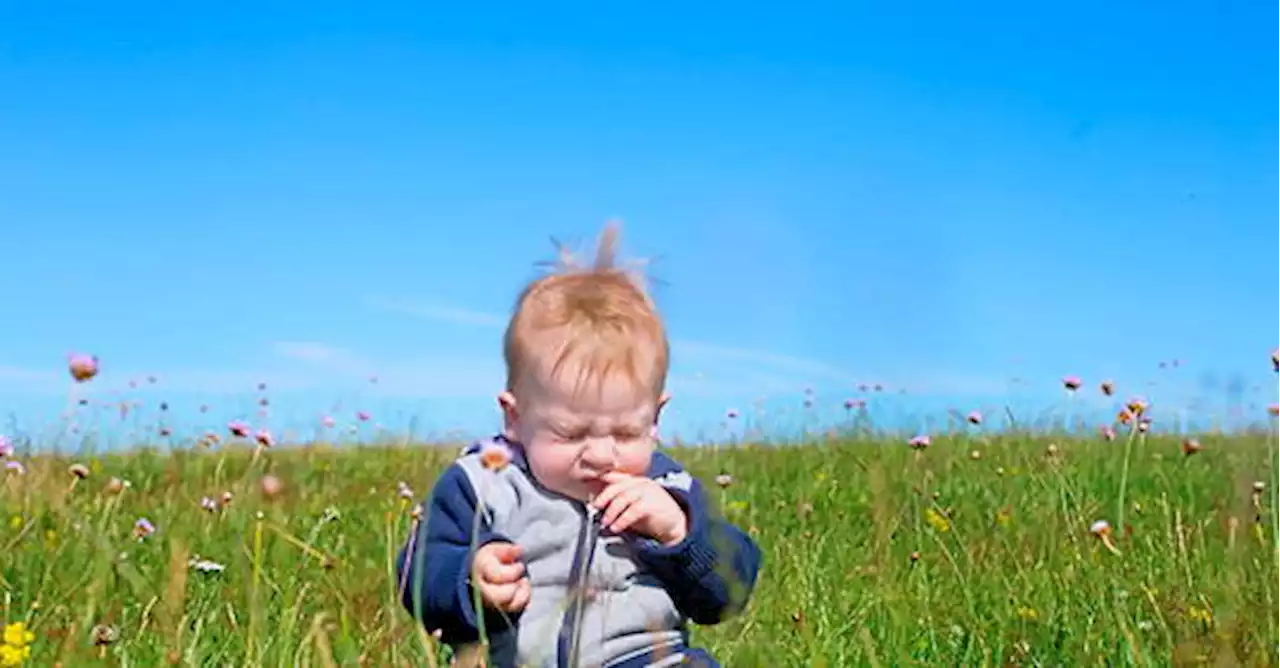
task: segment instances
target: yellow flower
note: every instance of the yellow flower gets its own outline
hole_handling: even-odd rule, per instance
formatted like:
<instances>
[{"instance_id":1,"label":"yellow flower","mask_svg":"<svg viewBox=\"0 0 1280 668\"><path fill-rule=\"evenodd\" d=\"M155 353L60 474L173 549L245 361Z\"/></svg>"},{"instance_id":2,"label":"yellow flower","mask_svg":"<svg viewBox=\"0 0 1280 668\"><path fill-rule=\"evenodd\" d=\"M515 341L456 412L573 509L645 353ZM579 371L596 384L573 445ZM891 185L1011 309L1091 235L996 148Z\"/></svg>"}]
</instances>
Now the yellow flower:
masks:
<instances>
[{"instance_id":1,"label":"yellow flower","mask_svg":"<svg viewBox=\"0 0 1280 668\"><path fill-rule=\"evenodd\" d=\"M23 523L23 518L19 515L13 515L10 520L9 525L11 529L17 529L21 527Z\"/></svg>"},{"instance_id":2,"label":"yellow flower","mask_svg":"<svg viewBox=\"0 0 1280 668\"><path fill-rule=\"evenodd\" d=\"M30 657L31 651L30 647L18 647L10 645L0 645L0 665L6 668L20 666L24 661Z\"/></svg>"},{"instance_id":3,"label":"yellow flower","mask_svg":"<svg viewBox=\"0 0 1280 668\"><path fill-rule=\"evenodd\" d=\"M1212 611L1192 605L1188 610L1187 615L1191 620L1199 622L1207 626L1211 625L1213 621Z\"/></svg>"},{"instance_id":4,"label":"yellow flower","mask_svg":"<svg viewBox=\"0 0 1280 668\"><path fill-rule=\"evenodd\" d=\"M1034 621L1038 620L1038 611L1032 607L1023 606L1018 608L1017 613L1018 617L1027 621Z\"/></svg>"},{"instance_id":5,"label":"yellow flower","mask_svg":"<svg viewBox=\"0 0 1280 668\"><path fill-rule=\"evenodd\" d=\"M35 638L34 634L26 629L25 623L21 622L16 622L6 626L3 633L3 642L8 645L15 646L20 648L33 642Z\"/></svg>"},{"instance_id":6,"label":"yellow flower","mask_svg":"<svg viewBox=\"0 0 1280 668\"><path fill-rule=\"evenodd\" d=\"M950 528L950 524L947 518L933 508L927 508L925 512L926 520L935 531L942 532L947 532Z\"/></svg>"}]
</instances>

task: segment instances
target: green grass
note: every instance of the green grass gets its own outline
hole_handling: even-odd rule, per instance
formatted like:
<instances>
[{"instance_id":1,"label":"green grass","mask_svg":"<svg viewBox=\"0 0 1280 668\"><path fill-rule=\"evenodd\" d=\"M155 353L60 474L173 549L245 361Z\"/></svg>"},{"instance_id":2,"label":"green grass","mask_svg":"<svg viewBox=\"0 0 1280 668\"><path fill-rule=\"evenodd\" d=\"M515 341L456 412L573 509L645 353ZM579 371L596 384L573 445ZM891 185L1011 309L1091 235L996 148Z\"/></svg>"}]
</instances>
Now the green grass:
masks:
<instances>
[{"instance_id":1,"label":"green grass","mask_svg":"<svg viewBox=\"0 0 1280 668\"><path fill-rule=\"evenodd\" d=\"M675 450L672 454L703 479L723 513L757 537L766 563L747 613L718 627L694 629L694 639L728 666L1177 665L1276 665L1278 604L1274 440L1264 436L1205 436L1203 452L1185 457L1176 439L1135 439L1125 482L1125 442L1058 440L1056 457L1046 455L1048 437L936 438L928 451L914 452L899 441L833 440L799 446ZM398 605L390 563L411 528L410 503L397 497L397 481L405 481L421 499L457 448L335 448L320 445L261 453L234 447L84 458L92 474L73 486L67 459L29 458L27 474L0 480L0 622L24 621L36 634L30 665L230 665L427 665L428 639ZM1101 518L1115 526L1115 555L1088 528ZM213 514L200 508L200 498L233 492L231 505ZM222 573L203 573L187 567L194 554L226 565ZM131 535L138 517L150 518L159 531L139 542ZM260 482L267 472L285 482L282 493L265 499ZM91 630L99 624L118 633L114 642L95 647ZM132 484L118 495L103 491L111 476ZM723 470L734 479L725 490L711 482ZM1254 481L1264 481L1267 491L1254 496Z\"/></svg>"}]
</instances>

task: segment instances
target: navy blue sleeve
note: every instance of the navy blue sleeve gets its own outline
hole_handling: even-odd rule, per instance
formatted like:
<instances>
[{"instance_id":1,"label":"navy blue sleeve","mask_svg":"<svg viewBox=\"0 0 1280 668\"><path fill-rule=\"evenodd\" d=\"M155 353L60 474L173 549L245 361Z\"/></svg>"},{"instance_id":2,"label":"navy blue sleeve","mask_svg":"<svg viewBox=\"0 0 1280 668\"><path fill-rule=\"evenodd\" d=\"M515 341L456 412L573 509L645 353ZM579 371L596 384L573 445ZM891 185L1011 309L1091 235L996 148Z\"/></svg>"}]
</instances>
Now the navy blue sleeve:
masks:
<instances>
[{"instance_id":1,"label":"navy blue sleeve","mask_svg":"<svg viewBox=\"0 0 1280 668\"><path fill-rule=\"evenodd\" d=\"M396 560L397 579L404 607L430 631L441 630L441 641L452 646L475 642L480 638L469 578L473 552L488 543L508 539L493 532L483 517L474 536L477 497L464 470L455 463L443 473L434 486L422 520ZM486 611L485 627L491 641L509 629L509 623L500 612Z\"/></svg>"},{"instance_id":2,"label":"navy blue sleeve","mask_svg":"<svg viewBox=\"0 0 1280 668\"><path fill-rule=\"evenodd\" d=\"M682 469L679 464L663 453L654 453L648 477L661 481L685 511L689 521L689 531L684 541L671 547L648 539L637 541L637 557L662 581L678 609L696 624L713 625L739 612L746 606L756 582L762 559L760 549L744 531L723 519L711 514L700 482Z\"/></svg>"}]
</instances>

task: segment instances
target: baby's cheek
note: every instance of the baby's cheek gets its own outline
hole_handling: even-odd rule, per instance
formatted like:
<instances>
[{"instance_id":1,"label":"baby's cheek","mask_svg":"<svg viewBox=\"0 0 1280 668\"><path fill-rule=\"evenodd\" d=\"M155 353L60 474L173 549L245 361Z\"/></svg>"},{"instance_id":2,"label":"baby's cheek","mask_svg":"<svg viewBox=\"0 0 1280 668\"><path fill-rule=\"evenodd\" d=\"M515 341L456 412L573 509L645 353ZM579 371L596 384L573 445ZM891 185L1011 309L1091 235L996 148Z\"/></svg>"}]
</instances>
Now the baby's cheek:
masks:
<instances>
[{"instance_id":1,"label":"baby's cheek","mask_svg":"<svg viewBox=\"0 0 1280 668\"><path fill-rule=\"evenodd\" d=\"M640 476L646 475L650 466L652 452L650 448L636 451L626 452L621 455L619 459L618 467L621 472L631 475Z\"/></svg>"}]
</instances>

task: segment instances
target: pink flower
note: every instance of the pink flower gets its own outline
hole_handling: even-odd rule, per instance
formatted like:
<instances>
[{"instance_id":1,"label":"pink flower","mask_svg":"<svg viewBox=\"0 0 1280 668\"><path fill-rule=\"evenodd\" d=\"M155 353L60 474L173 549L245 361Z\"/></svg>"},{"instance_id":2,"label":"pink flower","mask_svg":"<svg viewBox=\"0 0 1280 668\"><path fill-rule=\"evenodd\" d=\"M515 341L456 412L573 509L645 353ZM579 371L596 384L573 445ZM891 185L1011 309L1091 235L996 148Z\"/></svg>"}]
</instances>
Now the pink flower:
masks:
<instances>
[{"instance_id":1,"label":"pink flower","mask_svg":"<svg viewBox=\"0 0 1280 668\"><path fill-rule=\"evenodd\" d=\"M262 447L267 448L272 447L275 443L274 438L268 429L259 429L255 435L255 441Z\"/></svg>"},{"instance_id":2,"label":"pink flower","mask_svg":"<svg viewBox=\"0 0 1280 668\"><path fill-rule=\"evenodd\" d=\"M369 420L371 416L368 412L361 410L356 412L356 417L358 421L364 422Z\"/></svg>"},{"instance_id":3,"label":"pink flower","mask_svg":"<svg viewBox=\"0 0 1280 668\"><path fill-rule=\"evenodd\" d=\"M70 373L75 381L81 383L85 382L95 377L99 371L99 361L97 357L98 356L78 353L73 353L68 356L68 368Z\"/></svg>"},{"instance_id":4,"label":"pink flower","mask_svg":"<svg viewBox=\"0 0 1280 668\"><path fill-rule=\"evenodd\" d=\"M250 426L244 422L239 420L235 420L227 424L228 431L235 437L244 438L250 434Z\"/></svg>"},{"instance_id":5,"label":"pink flower","mask_svg":"<svg viewBox=\"0 0 1280 668\"><path fill-rule=\"evenodd\" d=\"M21 475L25 474L26 470L22 463L13 459L5 461L5 469L7 474L14 475Z\"/></svg>"},{"instance_id":6,"label":"pink flower","mask_svg":"<svg viewBox=\"0 0 1280 668\"><path fill-rule=\"evenodd\" d=\"M0 458L4 458L13 457L15 450L9 438L3 435L0 435Z\"/></svg>"},{"instance_id":7,"label":"pink flower","mask_svg":"<svg viewBox=\"0 0 1280 668\"><path fill-rule=\"evenodd\" d=\"M1108 425L1104 425L1099 428L1100 437L1107 441L1113 441L1116 436L1114 429Z\"/></svg>"},{"instance_id":8,"label":"pink flower","mask_svg":"<svg viewBox=\"0 0 1280 668\"><path fill-rule=\"evenodd\" d=\"M1065 389L1070 392L1073 392L1079 389L1083 385L1080 376L1070 375L1068 376L1064 376L1061 381Z\"/></svg>"},{"instance_id":9,"label":"pink flower","mask_svg":"<svg viewBox=\"0 0 1280 668\"><path fill-rule=\"evenodd\" d=\"M330 428L334 427L336 423L334 418L326 415L322 419L322 425L326 428Z\"/></svg>"},{"instance_id":10,"label":"pink flower","mask_svg":"<svg viewBox=\"0 0 1280 668\"><path fill-rule=\"evenodd\" d=\"M927 448L931 445L931 440L929 436L922 434L923 435L918 435L912 438L907 442L909 446L914 449L921 450Z\"/></svg>"},{"instance_id":11,"label":"pink flower","mask_svg":"<svg viewBox=\"0 0 1280 668\"><path fill-rule=\"evenodd\" d=\"M968 413L966 419L970 424L977 425L981 424L983 417L980 412L975 410Z\"/></svg>"},{"instance_id":12,"label":"pink flower","mask_svg":"<svg viewBox=\"0 0 1280 668\"><path fill-rule=\"evenodd\" d=\"M142 517L137 520L134 525L133 534L135 538L140 541L153 534L156 530L155 526L146 518Z\"/></svg>"}]
</instances>

